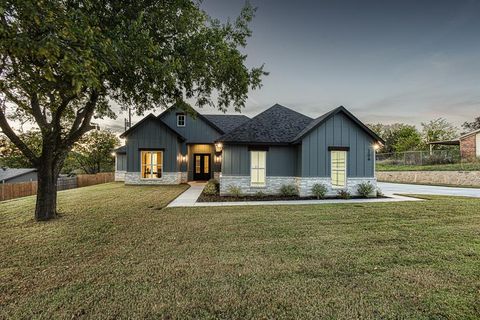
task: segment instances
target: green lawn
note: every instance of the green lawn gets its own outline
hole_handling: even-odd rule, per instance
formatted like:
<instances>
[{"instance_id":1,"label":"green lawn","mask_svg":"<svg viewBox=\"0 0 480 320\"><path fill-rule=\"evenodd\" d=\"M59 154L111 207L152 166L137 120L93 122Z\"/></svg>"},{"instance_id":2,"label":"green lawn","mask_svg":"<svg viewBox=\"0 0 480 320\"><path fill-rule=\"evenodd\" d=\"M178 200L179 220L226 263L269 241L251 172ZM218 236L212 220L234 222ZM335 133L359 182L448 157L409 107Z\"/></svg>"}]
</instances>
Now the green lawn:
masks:
<instances>
[{"instance_id":1,"label":"green lawn","mask_svg":"<svg viewBox=\"0 0 480 320\"><path fill-rule=\"evenodd\" d=\"M423 202L298 206L163 208L167 203L186 187L182 186L159 187L151 186L126 187L117 182L61 192L59 198L59 207L63 217L47 223L37 223L32 220L33 197L0 203L0 318L84 319L145 318L159 319L194 318L311 318L377 318L471 319L480 317L480 199L433 197Z\"/></svg>"},{"instance_id":2,"label":"green lawn","mask_svg":"<svg viewBox=\"0 0 480 320\"><path fill-rule=\"evenodd\" d=\"M381 162L377 162L376 167L376 171L480 171L480 161L477 162L469 163L443 164L444 165L402 165L382 164Z\"/></svg>"}]
</instances>

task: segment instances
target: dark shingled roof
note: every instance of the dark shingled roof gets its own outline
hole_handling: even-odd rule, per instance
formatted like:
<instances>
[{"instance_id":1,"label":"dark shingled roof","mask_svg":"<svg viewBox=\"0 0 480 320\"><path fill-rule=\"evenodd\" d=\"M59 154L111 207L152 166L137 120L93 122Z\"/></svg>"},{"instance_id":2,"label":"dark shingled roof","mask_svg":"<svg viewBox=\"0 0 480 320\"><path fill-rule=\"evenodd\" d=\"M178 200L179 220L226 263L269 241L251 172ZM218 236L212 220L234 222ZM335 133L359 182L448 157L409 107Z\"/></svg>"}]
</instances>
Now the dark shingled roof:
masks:
<instances>
[{"instance_id":1,"label":"dark shingled roof","mask_svg":"<svg viewBox=\"0 0 480 320\"><path fill-rule=\"evenodd\" d=\"M251 119L244 115L234 115L218 114L212 115L214 114L204 114L203 116L209 121L214 124L225 133L227 133L233 130L243 124L247 121Z\"/></svg>"},{"instance_id":2,"label":"dark shingled roof","mask_svg":"<svg viewBox=\"0 0 480 320\"><path fill-rule=\"evenodd\" d=\"M4 180L6 181L16 177L21 176L28 173L37 171L37 169L31 168L0 168L0 182Z\"/></svg>"},{"instance_id":3,"label":"dark shingled roof","mask_svg":"<svg viewBox=\"0 0 480 320\"><path fill-rule=\"evenodd\" d=\"M283 144L291 142L313 119L276 103L275 105L266 110L243 124L232 131L220 137L218 141L234 143L247 143L270 144Z\"/></svg>"}]
</instances>

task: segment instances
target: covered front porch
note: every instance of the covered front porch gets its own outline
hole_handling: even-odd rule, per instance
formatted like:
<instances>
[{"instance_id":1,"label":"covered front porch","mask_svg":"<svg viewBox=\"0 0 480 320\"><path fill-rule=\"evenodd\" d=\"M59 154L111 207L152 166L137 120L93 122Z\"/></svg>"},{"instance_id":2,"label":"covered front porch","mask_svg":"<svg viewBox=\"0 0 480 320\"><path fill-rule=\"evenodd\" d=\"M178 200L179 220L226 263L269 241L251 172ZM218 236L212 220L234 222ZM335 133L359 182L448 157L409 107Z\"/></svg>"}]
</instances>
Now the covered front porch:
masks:
<instances>
[{"instance_id":1,"label":"covered front porch","mask_svg":"<svg viewBox=\"0 0 480 320\"><path fill-rule=\"evenodd\" d=\"M213 178L218 179L221 171L221 152L216 152L215 145L213 144L203 144L187 143L182 149L186 150L186 155L182 156L181 172L187 172L187 181L207 181Z\"/></svg>"}]
</instances>

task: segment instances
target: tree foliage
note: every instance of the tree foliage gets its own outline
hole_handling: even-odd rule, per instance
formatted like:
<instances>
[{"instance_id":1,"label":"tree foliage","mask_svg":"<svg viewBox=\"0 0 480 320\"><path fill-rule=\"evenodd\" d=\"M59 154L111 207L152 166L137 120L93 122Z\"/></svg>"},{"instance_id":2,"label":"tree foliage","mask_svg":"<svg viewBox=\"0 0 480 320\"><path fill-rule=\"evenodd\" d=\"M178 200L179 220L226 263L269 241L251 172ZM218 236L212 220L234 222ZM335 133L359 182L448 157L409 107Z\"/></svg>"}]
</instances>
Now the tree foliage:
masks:
<instances>
[{"instance_id":1,"label":"tree foliage","mask_svg":"<svg viewBox=\"0 0 480 320\"><path fill-rule=\"evenodd\" d=\"M139 114L151 109L172 106L187 107L190 100L198 106L213 106L223 111L232 105L236 111L243 108L249 91L260 87L264 67L246 68L246 55L240 53L251 33L248 25L254 15L255 9L247 4L234 22L221 23L200 9L199 3L189 0L143 0L129 1L107 0L63 0L1 0L0 7L2 14L0 28L0 95L4 104L0 111L0 128L38 170L39 182L36 213L37 219L47 219L55 215L56 208L50 194L56 195L55 181L71 148L85 133L92 129L91 118L116 117L110 102L115 101L123 107L131 107ZM29 120L37 125L42 135L42 154L36 154L12 127L11 120Z\"/></svg>"},{"instance_id":2,"label":"tree foliage","mask_svg":"<svg viewBox=\"0 0 480 320\"><path fill-rule=\"evenodd\" d=\"M385 141L385 145L377 152L384 153L401 152L408 151L417 150L422 148L422 138L420 133L415 126L401 123L397 123L388 125L377 123L379 124L369 124L368 126L375 132Z\"/></svg>"},{"instance_id":3,"label":"tree foliage","mask_svg":"<svg viewBox=\"0 0 480 320\"><path fill-rule=\"evenodd\" d=\"M0 134L0 166L3 166L11 168L30 168L34 166L29 159L18 149L16 145L9 140L4 134ZM37 155L41 155L42 142L41 133L37 130L31 130L26 132L19 134L19 136L25 143L29 148L33 152Z\"/></svg>"},{"instance_id":4,"label":"tree foliage","mask_svg":"<svg viewBox=\"0 0 480 320\"><path fill-rule=\"evenodd\" d=\"M82 137L74 146L67 159L65 167L68 167L69 171L75 171L80 170L85 173L89 174L93 174L101 172L110 172L114 171L115 158L112 155L114 148L120 144L120 141L115 134L107 130L93 130Z\"/></svg>"},{"instance_id":5,"label":"tree foliage","mask_svg":"<svg viewBox=\"0 0 480 320\"><path fill-rule=\"evenodd\" d=\"M480 116L476 117L475 118L472 122L464 122L463 126L461 127L467 131L464 133L468 133L468 132L480 129Z\"/></svg>"},{"instance_id":6,"label":"tree foliage","mask_svg":"<svg viewBox=\"0 0 480 320\"><path fill-rule=\"evenodd\" d=\"M425 144L436 141L447 141L457 138L458 131L456 127L445 119L441 118L438 118L425 123L421 122L422 128L422 137Z\"/></svg>"}]
</instances>

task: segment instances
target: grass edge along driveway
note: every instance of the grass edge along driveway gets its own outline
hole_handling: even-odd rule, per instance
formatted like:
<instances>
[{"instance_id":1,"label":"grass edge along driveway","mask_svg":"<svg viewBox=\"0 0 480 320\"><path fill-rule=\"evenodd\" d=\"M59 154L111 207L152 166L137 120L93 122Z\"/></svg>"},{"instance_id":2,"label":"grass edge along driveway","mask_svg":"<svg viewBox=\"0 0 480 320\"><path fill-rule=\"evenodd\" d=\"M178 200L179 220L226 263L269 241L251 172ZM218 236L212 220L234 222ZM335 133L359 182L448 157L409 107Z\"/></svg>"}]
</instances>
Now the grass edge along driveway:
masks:
<instances>
[{"instance_id":1,"label":"grass edge along driveway","mask_svg":"<svg viewBox=\"0 0 480 320\"><path fill-rule=\"evenodd\" d=\"M480 216L478 199L426 197L429 201L420 202L302 206L223 207L209 208L163 208L186 186L125 186L119 182L59 192L60 219L45 223L35 223L32 218L34 196L0 203L0 318L25 319L67 318L72 319L129 318L368 318L478 318L480 314Z\"/></svg>"}]
</instances>

